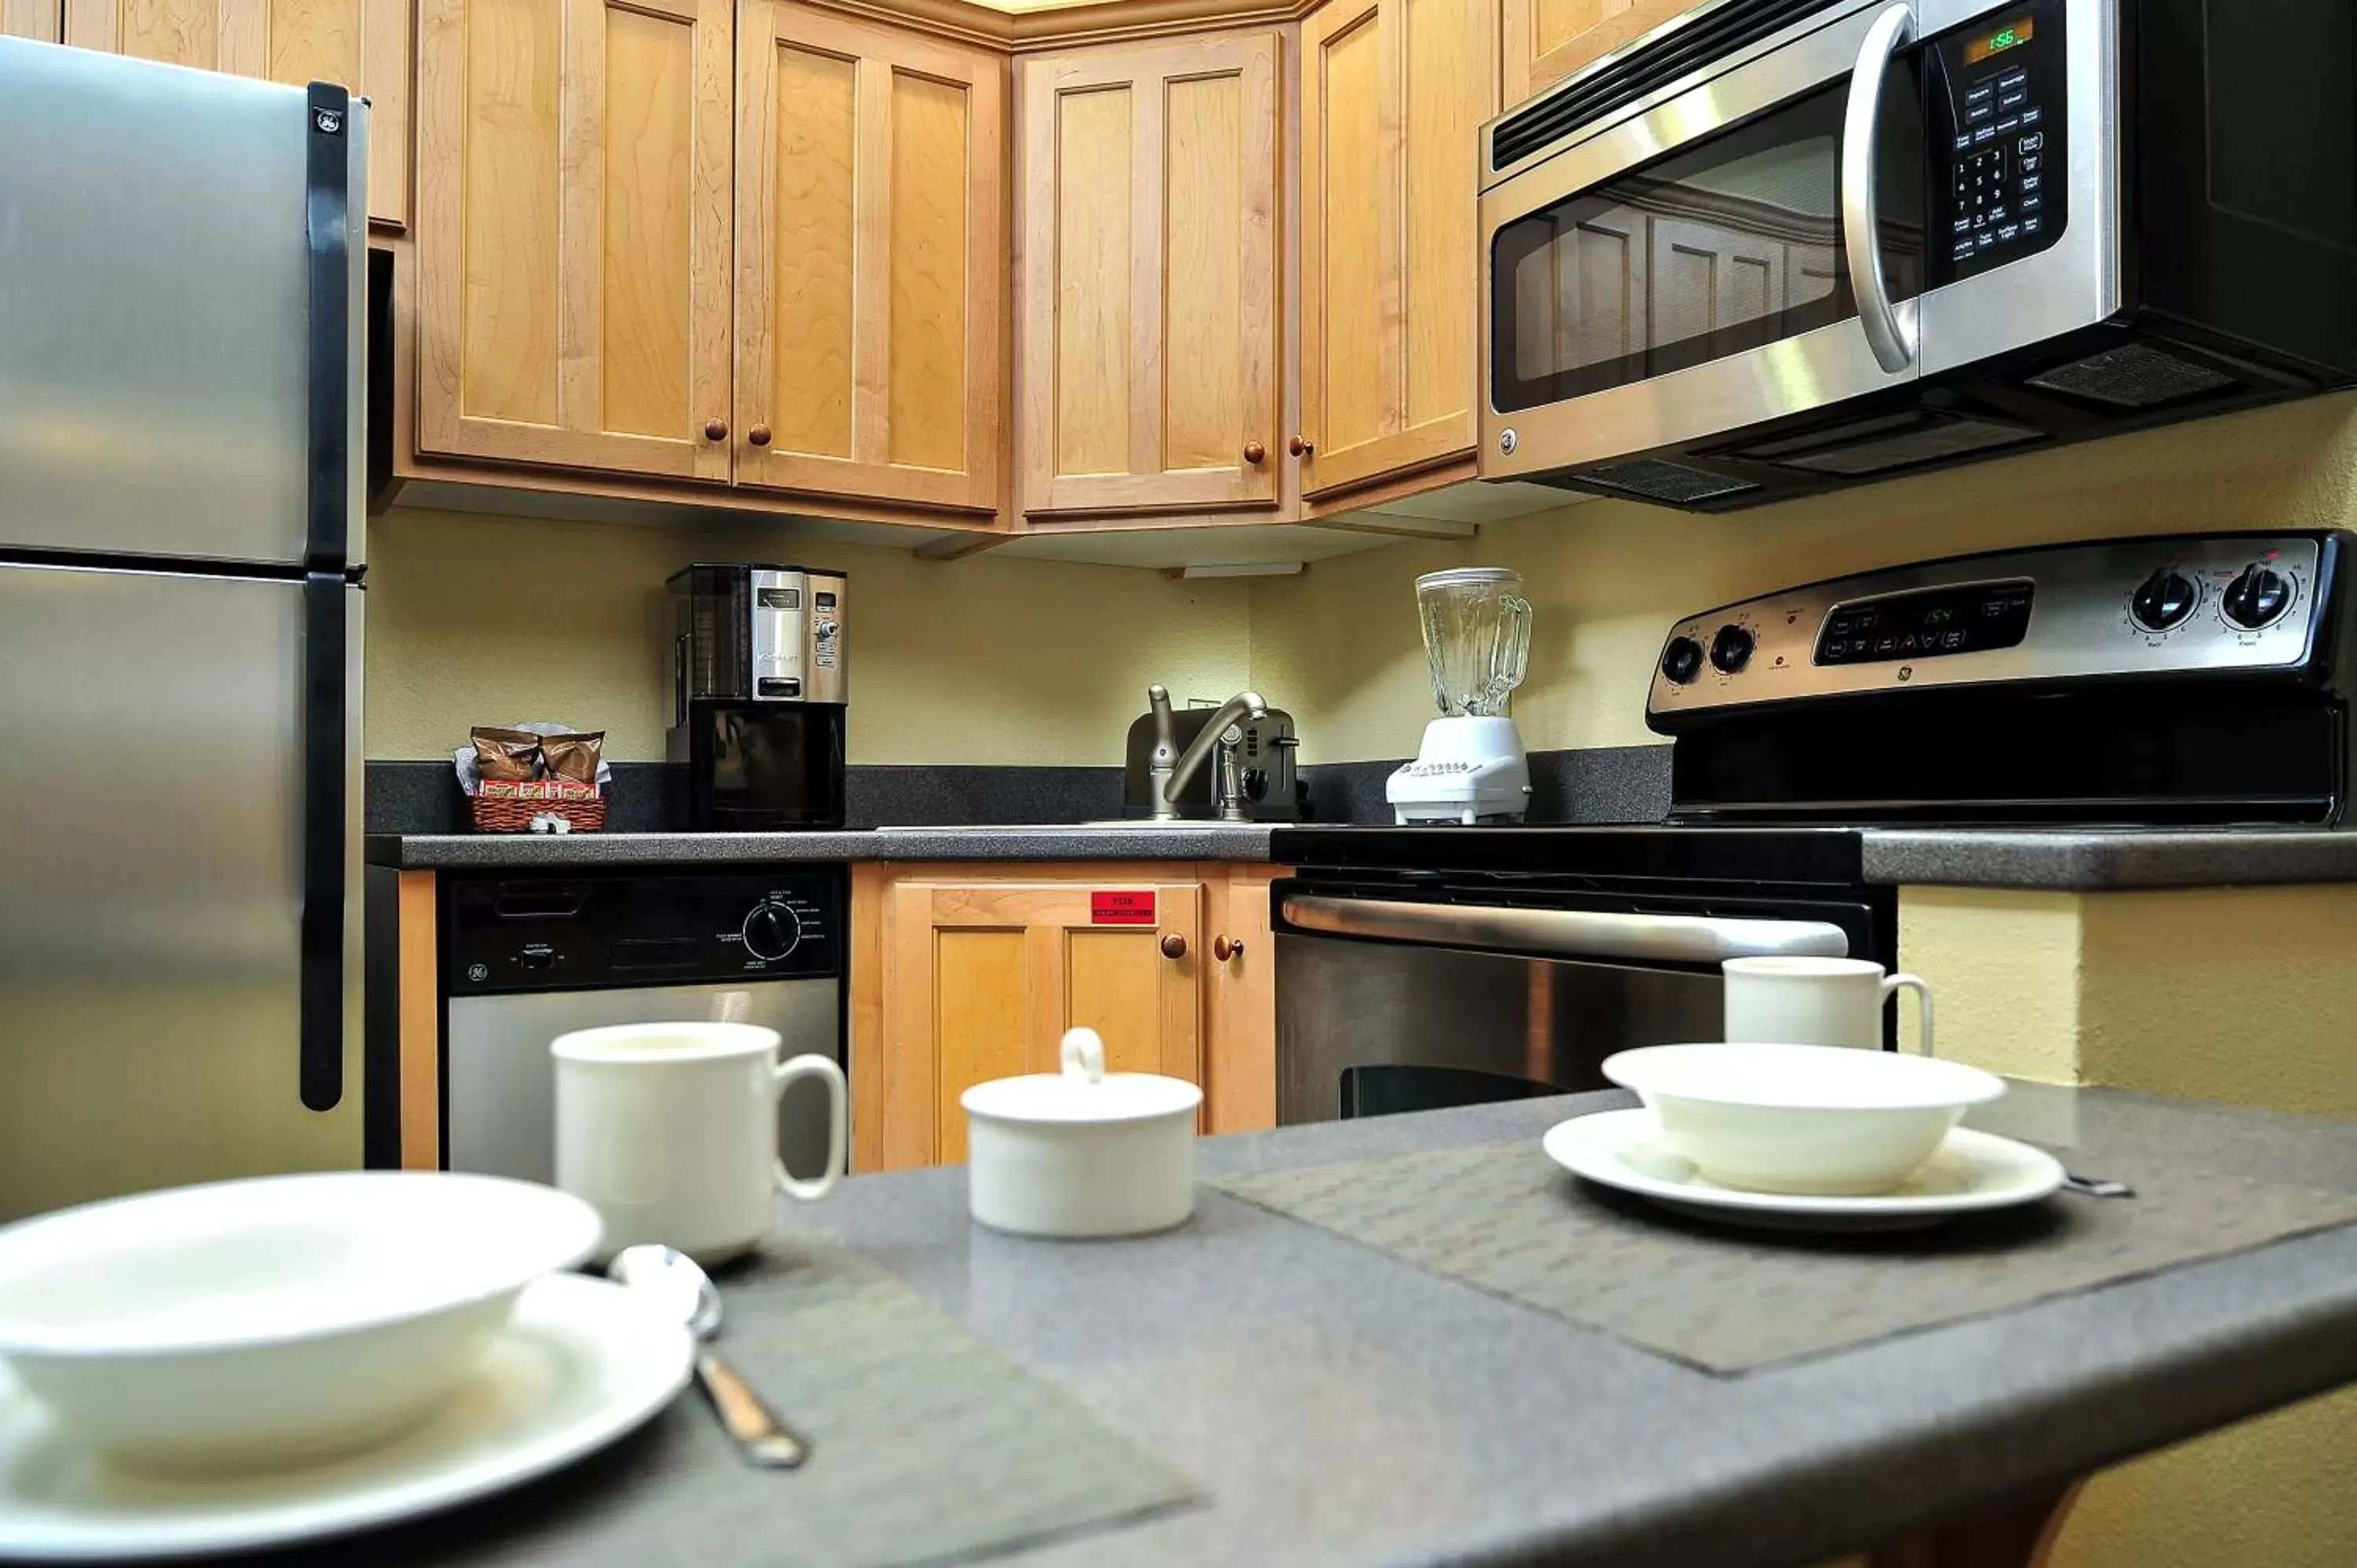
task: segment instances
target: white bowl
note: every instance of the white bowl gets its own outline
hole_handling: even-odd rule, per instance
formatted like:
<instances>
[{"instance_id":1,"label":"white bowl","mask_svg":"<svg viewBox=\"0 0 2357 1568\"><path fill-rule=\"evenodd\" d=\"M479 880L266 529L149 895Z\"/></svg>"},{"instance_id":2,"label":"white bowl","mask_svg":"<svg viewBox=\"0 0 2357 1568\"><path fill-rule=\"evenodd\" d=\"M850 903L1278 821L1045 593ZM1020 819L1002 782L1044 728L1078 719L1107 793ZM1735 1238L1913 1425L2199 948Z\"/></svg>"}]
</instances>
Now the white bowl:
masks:
<instances>
[{"instance_id":1,"label":"white bowl","mask_svg":"<svg viewBox=\"0 0 2357 1568\"><path fill-rule=\"evenodd\" d=\"M119 1460L153 1468L219 1470L254 1468L364 1446L425 1417L469 1369L507 1322L519 1292L534 1278L580 1262L597 1244L601 1222L591 1206L552 1188L497 1177L389 1171L289 1176L183 1187L65 1210L0 1229L0 1358L70 1432Z\"/></svg>"},{"instance_id":2,"label":"white bowl","mask_svg":"<svg viewBox=\"0 0 2357 1568\"><path fill-rule=\"evenodd\" d=\"M1658 1117L1665 1138L1712 1183L1745 1190L1810 1195L1867 1195L1889 1192L1933 1152L1967 1108L2002 1096L2004 1080L1984 1070L1947 1060L1845 1047L1714 1043L1648 1047L1616 1053L1601 1064L1606 1077L1637 1092Z\"/></svg>"}]
</instances>

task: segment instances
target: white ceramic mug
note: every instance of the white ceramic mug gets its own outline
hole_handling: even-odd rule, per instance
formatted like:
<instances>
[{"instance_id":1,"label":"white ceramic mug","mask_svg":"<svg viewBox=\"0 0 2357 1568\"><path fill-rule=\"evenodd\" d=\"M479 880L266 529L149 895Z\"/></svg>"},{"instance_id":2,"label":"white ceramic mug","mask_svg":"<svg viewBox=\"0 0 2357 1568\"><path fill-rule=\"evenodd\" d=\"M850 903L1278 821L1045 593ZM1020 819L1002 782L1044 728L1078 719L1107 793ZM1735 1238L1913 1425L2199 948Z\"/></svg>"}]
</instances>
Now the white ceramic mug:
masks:
<instances>
[{"instance_id":1,"label":"white ceramic mug","mask_svg":"<svg viewBox=\"0 0 2357 1568\"><path fill-rule=\"evenodd\" d=\"M1893 993L1905 987L1917 994L1921 1053L1932 1055L1933 1018L1932 992L1927 983L1911 973L1888 975L1880 963L1857 959L1803 957L1746 957L1724 961L1724 1038L1731 1042L1836 1046L1881 1048L1883 1004Z\"/></svg>"},{"instance_id":2,"label":"white ceramic mug","mask_svg":"<svg viewBox=\"0 0 2357 1568\"><path fill-rule=\"evenodd\" d=\"M683 1023L611 1026L563 1035L549 1047L555 1060L555 1185L596 1206L605 1222L600 1261L632 1244L661 1241L707 1263L749 1251L772 1228L774 1193L813 1201L834 1188L844 1165L847 1135L847 1087L842 1069L827 1056L802 1055L780 1064L778 1031L744 1023ZM810 1179L794 1178L778 1157L778 1102L790 1085L807 1078L823 1081L830 1101L828 1149L824 1174Z\"/></svg>"}]
</instances>

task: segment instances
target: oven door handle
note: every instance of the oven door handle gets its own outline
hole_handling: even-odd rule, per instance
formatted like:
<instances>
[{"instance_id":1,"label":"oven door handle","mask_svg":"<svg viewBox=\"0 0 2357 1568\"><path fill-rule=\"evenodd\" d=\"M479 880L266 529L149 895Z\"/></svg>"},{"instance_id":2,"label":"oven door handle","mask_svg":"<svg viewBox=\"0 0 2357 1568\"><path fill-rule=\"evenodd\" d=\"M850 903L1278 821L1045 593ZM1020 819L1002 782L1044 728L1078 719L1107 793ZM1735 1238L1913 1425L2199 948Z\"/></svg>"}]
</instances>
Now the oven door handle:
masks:
<instances>
[{"instance_id":1,"label":"oven door handle","mask_svg":"<svg viewBox=\"0 0 2357 1568\"><path fill-rule=\"evenodd\" d=\"M1890 5L1879 14L1860 46L1848 93L1840 160L1840 199L1846 261L1861 324L1875 359L1886 371L1895 374L1907 371L1916 359L1917 331L1914 301L1894 306L1880 261L1875 153L1884 80L1891 59L1913 34L1913 8L1902 3Z\"/></svg>"},{"instance_id":2,"label":"oven door handle","mask_svg":"<svg viewBox=\"0 0 2357 1568\"><path fill-rule=\"evenodd\" d=\"M1494 949L1555 958L1706 963L1749 956L1846 957L1849 944L1843 929L1828 922L1427 903L1287 894L1279 906L1285 920L1301 931L1461 948Z\"/></svg>"}]
</instances>

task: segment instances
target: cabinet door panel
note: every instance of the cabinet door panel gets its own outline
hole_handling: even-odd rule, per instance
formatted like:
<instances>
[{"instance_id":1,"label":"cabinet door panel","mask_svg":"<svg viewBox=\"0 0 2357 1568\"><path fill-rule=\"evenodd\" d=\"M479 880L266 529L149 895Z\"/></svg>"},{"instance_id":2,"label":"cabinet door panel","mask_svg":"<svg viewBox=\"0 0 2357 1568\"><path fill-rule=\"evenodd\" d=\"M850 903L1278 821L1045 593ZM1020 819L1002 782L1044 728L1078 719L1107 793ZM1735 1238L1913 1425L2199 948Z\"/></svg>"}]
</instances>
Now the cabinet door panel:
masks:
<instances>
[{"instance_id":1,"label":"cabinet door panel","mask_svg":"<svg viewBox=\"0 0 2357 1568\"><path fill-rule=\"evenodd\" d=\"M1277 272L1275 242L1277 159L1276 35L1262 32L1029 60L1023 75L1023 490L1027 512L1268 508L1276 504Z\"/></svg>"},{"instance_id":2,"label":"cabinet door panel","mask_svg":"<svg viewBox=\"0 0 2357 1568\"><path fill-rule=\"evenodd\" d=\"M299 86L317 80L338 83L371 100L368 207L371 221L399 227L409 217L411 33L410 0L0 0L0 33L26 36L196 69L216 70Z\"/></svg>"},{"instance_id":3,"label":"cabinet door panel","mask_svg":"<svg viewBox=\"0 0 2357 1568\"><path fill-rule=\"evenodd\" d=\"M963 1160L966 1153L965 1121L958 1098L971 1084L1021 1072L1056 1072L1061 1036L1081 1025L1099 1030L1114 1070L1157 1072L1202 1082L1200 944L1204 890L1199 883L1060 882L899 882L888 888L881 945L884 974L875 1036L854 1045L854 1052L880 1051L886 1061L867 1082L881 1084L881 1105L861 1103L858 1115L876 1130L861 1138L883 1169ZM1149 925L1099 925L1092 918L1092 893L1103 886L1154 894L1157 921ZM1184 946L1181 957L1168 956L1162 945L1174 937Z\"/></svg>"},{"instance_id":4,"label":"cabinet door panel","mask_svg":"<svg viewBox=\"0 0 2357 1568\"><path fill-rule=\"evenodd\" d=\"M53 43L61 41L63 22L60 0L0 0L0 36L23 37Z\"/></svg>"},{"instance_id":5,"label":"cabinet door panel","mask_svg":"<svg viewBox=\"0 0 2357 1568\"><path fill-rule=\"evenodd\" d=\"M1695 5L1695 0L1502 0L1502 103L1509 108L1544 90L1596 60L1617 50Z\"/></svg>"},{"instance_id":6,"label":"cabinet door panel","mask_svg":"<svg viewBox=\"0 0 2357 1568\"><path fill-rule=\"evenodd\" d=\"M1478 436L1477 128L1495 107L1495 0L1332 0L1303 23L1302 333L1303 493L1315 500L1470 455Z\"/></svg>"},{"instance_id":7,"label":"cabinet door panel","mask_svg":"<svg viewBox=\"0 0 2357 1568\"><path fill-rule=\"evenodd\" d=\"M735 473L739 483L977 511L999 506L1003 433L1004 59L980 50L778 0L748 0L737 59L737 169Z\"/></svg>"},{"instance_id":8,"label":"cabinet door panel","mask_svg":"<svg viewBox=\"0 0 2357 1568\"><path fill-rule=\"evenodd\" d=\"M626 7L601 0L426 0L421 55L420 444L431 452L678 478L726 478L729 447L703 428L728 413L730 222L729 9L724 0L672 0Z\"/></svg>"}]
</instances>

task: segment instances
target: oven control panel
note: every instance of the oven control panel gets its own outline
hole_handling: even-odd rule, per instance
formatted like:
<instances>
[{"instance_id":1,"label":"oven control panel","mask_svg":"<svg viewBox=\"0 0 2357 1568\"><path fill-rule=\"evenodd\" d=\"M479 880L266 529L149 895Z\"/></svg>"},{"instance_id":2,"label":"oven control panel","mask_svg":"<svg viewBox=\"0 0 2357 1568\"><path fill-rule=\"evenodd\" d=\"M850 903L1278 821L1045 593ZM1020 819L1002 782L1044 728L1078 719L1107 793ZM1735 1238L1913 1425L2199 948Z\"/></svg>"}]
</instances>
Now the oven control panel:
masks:
<instances>
[{"instance_id":1,"label":"oven control panel","mask_svg":"<svg viewBox=\"0 0 2357 1568\"><path fill-rule=\"evenodd\" d=\"M1964 557L1812 585L1691 617L1672 628L1653 674L1647 712L1661 715L1788 700L1927 687L2298 667L2313 657L2344 535L2253 535L2132 539Z\"/></svg>"},{"instance_id":2,"label":"oven control panel","mask_svg":"<svg viewBox=\"0 0 2357 1568\"><path fill-rule=\"evenodd\" d=\"M1935 173L1931 197L1933 224L1929 249L1934 285L1953 282L2041 251L2060 238L2066 218L2064 5L2058 0L2028 0L2018 8L1996 12L1932 41L1926 49L1925 73Z\"/></svg>"}]
</instances>

